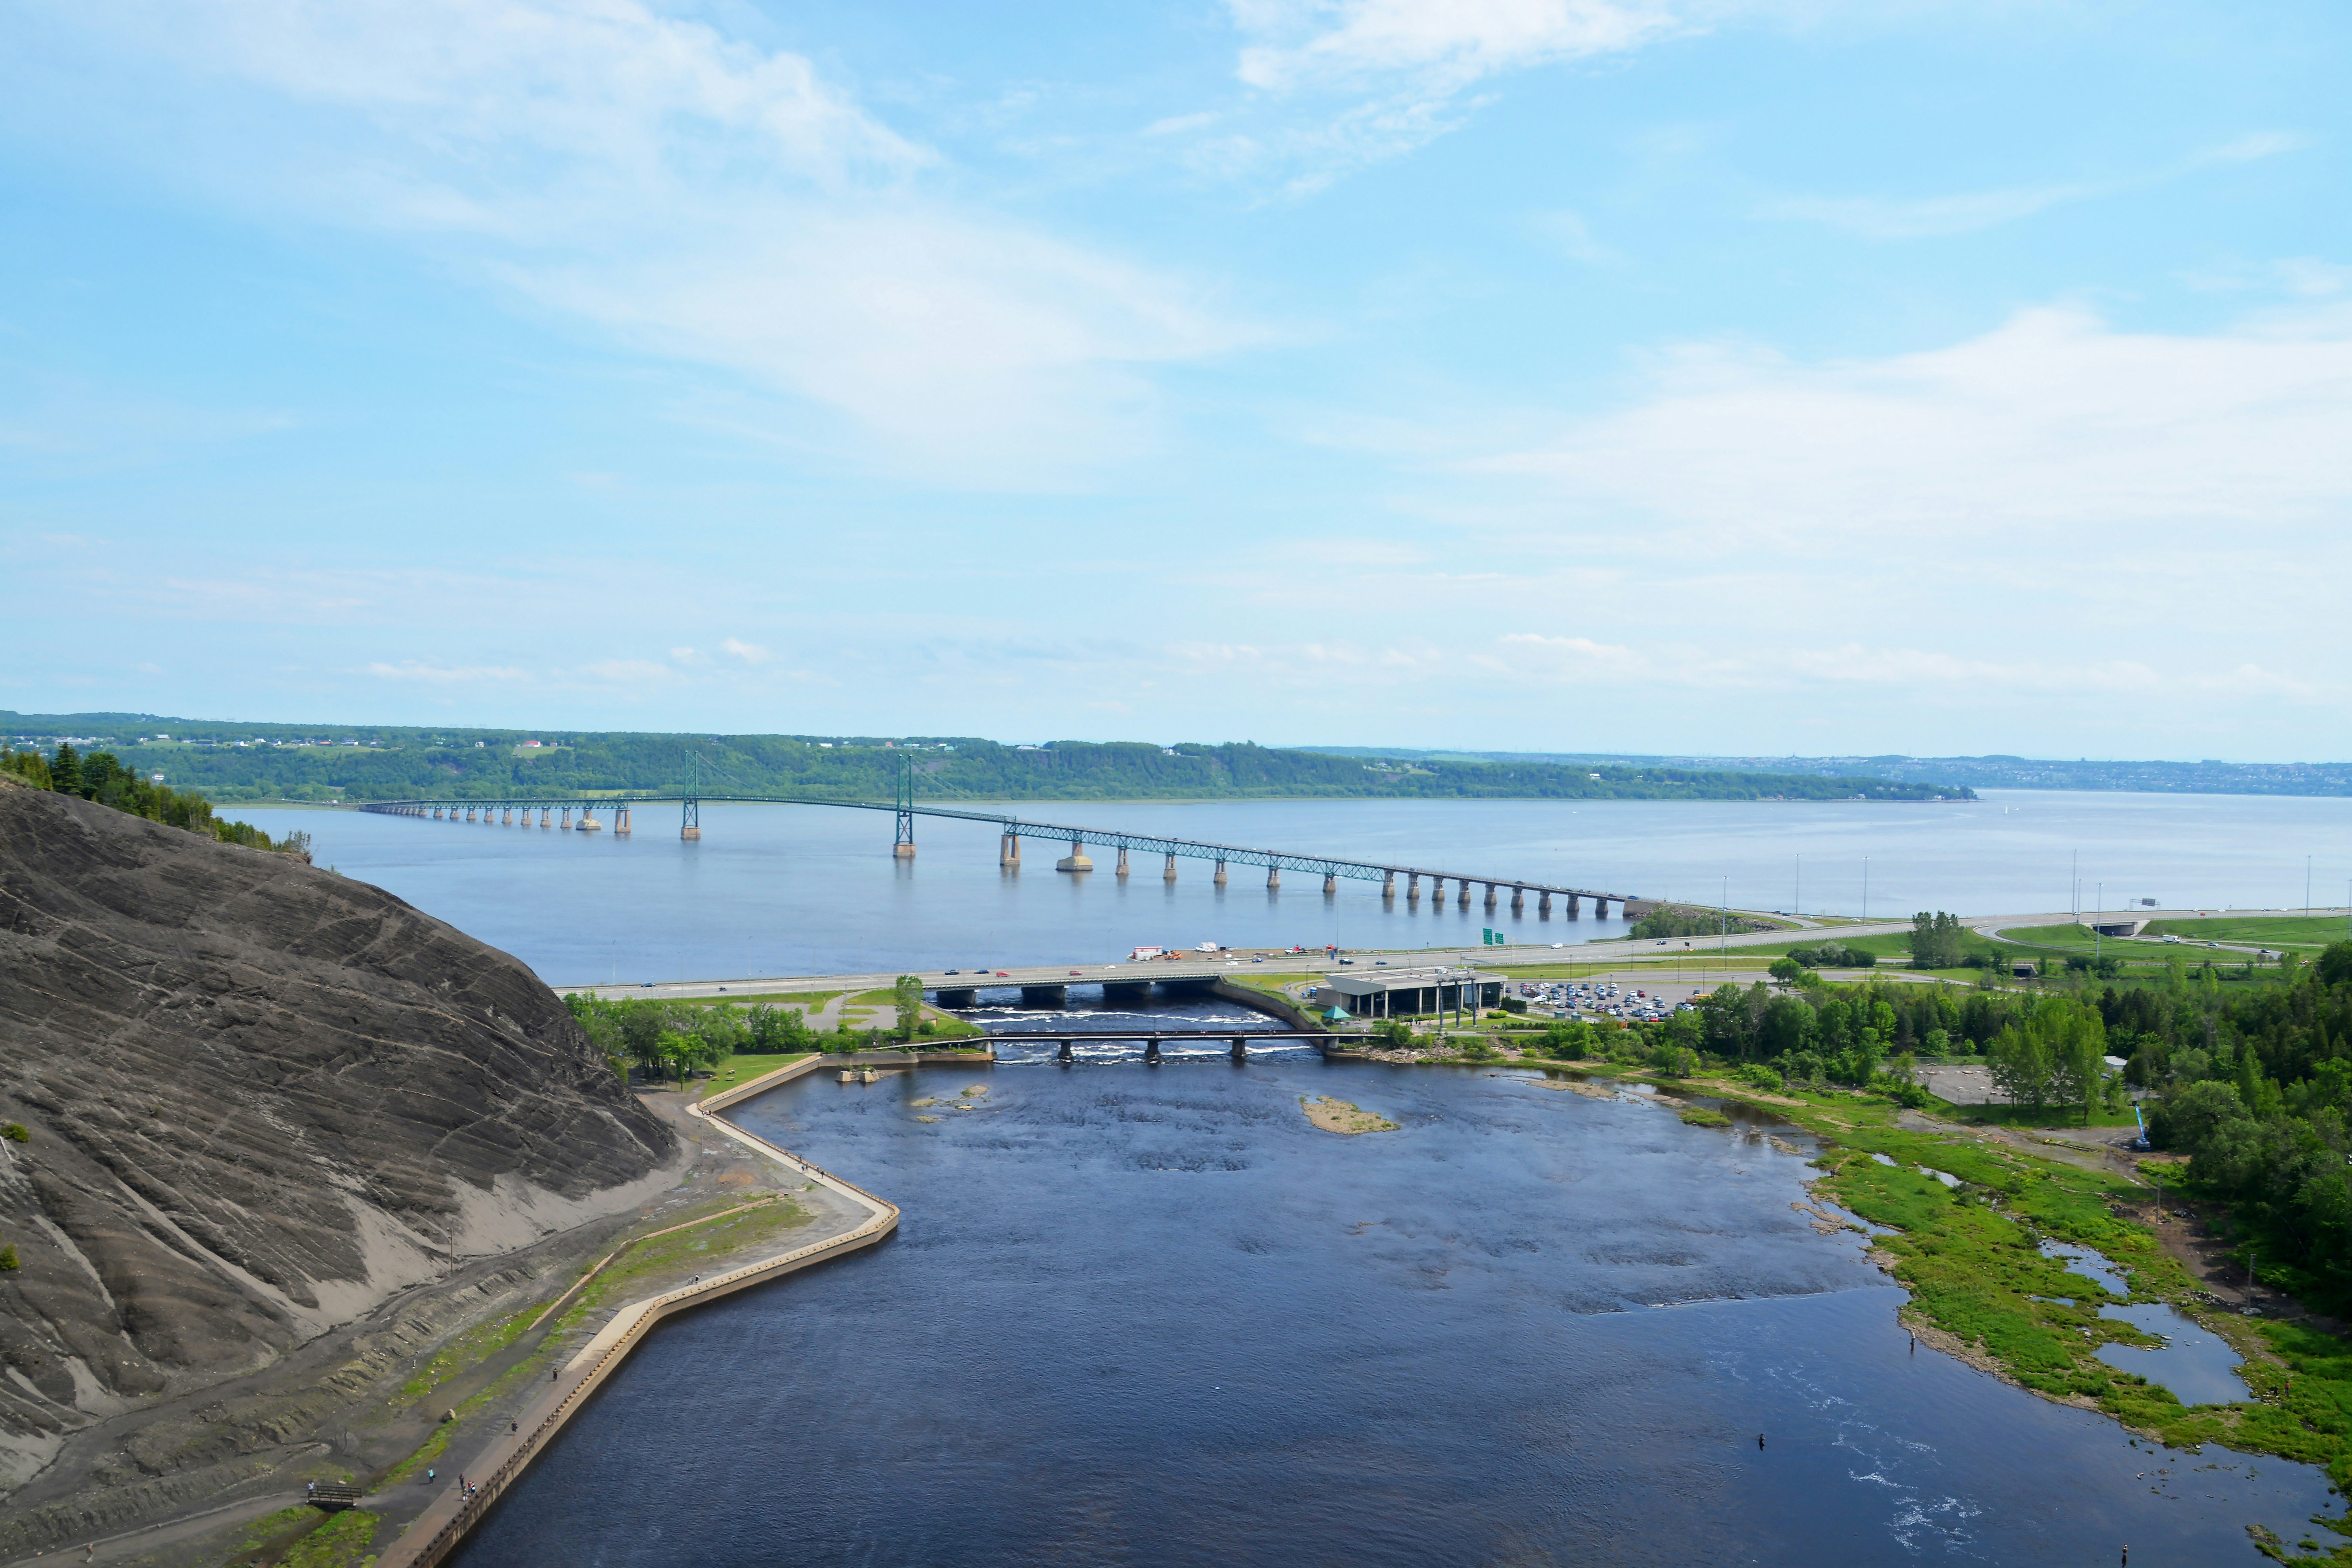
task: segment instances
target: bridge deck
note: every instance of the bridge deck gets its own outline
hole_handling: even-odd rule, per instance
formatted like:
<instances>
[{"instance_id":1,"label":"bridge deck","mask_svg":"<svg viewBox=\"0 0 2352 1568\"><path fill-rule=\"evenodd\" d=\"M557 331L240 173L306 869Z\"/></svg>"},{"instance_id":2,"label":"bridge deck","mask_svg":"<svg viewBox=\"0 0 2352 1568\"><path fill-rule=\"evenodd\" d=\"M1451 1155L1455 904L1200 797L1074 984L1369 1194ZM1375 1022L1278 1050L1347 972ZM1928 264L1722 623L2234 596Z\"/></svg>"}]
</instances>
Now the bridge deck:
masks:
<instances>
[{"instance_id":1,"label":"bridge deck","mask_svg":"<svg viewBox=\"0 0 2352 1568\"><path fill-rule=\"evenodd\" d=\"M434 810L600 810L657 805L717 804L778 804L866 810L991 824L1003 834L1082 845L1298 871L1314 875L1386 882L1396 878L1412 878L1619 903L1640 902L1639 898L1591 888L1519 878L1276 850L1262 847L1025 819L1015 814L932 805L903 806L892 802L858 801L797 795L618 795L593 798L551 796L397 800L362 804L362 811L404 815Z\"/></svg>"}]
</instances>

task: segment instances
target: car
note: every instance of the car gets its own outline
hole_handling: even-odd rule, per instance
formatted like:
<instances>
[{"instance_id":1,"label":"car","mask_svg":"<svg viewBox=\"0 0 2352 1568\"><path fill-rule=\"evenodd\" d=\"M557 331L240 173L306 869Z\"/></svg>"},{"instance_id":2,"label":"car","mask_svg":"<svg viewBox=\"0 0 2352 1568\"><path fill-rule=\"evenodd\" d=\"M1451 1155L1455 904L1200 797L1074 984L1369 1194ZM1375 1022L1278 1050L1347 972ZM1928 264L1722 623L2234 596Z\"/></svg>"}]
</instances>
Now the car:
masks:
<instances>
[{"instance_id":1,"label":"car","mask_svg":"<svg viewBox=\"0 0 2352 1568\"><path fill-rule=\"evenodd\" d=\"M958 969L950 968L943 972L945 975L952 976L959 975L961 972Z\"/></svg>"},{"instance_id":2,"label":"car","mask_svg":"<svg viewBox=\"0 0 2352 1568\"><path fill-rule=\"evenodd\" d=\"M1265 960L1263 955L1256 955L1253 957L1252 962L1257 963L1263 963Z\"/></svg>"},{"instance_id":3,"label":"car","mask_svg":"<svg viewBox=\"0 0 2352 1568\"><path fill-rule=\"evenodd\" d=\"M728 989L728 987L721 985L717 988L719 992L725 993Z\"/></svg>"},{"instance_id":4,"label":"car","mask_svg":"<svg viewBox=\"0 0 2352 1568\"><path fill-rule=\"evenodd\" d=\"M641 984L641 988L650 989L654 988L656 983L646 982Z\"/></svg>"},{"instance_id":5,"label":"car","mask_svg":"<svg viewBox=\"0 0 2352 1568\"><path fill-rule=\"evenodd\" d=\"M994 972L995 977L1009 977L1009 972L1001 971Z\"/></svg>"},{"instance_id":6,"label":"car","mask_svg":"<svg viewBox=\"0 0 2352 1568\"><path fill-rule=\"evenodd\" d=\"M1076 969L1069 969L1068 973L1072 976L1077 976L1082 973Z\"/></svg>"},{"instance_id":7,"label":"car","mask_svg":"<svg viewBox=\"0 0 2352 1568\"><path fill-rule=\"evenodd\" d=\"M1342 965L1353 965L1356 961L1352 956L1342 956L1339 958L1338 963Z\"/></svg>"}]
</instances>

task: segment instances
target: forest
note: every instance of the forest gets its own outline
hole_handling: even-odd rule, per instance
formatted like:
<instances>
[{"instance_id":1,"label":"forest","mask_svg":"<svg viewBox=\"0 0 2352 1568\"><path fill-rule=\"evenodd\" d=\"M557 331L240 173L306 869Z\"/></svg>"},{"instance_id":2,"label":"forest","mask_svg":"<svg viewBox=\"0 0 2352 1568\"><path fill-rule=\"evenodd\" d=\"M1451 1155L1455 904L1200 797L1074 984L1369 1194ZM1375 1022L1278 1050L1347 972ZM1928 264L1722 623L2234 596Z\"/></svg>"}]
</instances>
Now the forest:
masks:
<instances>
[{"instance_id":1,"label":"forest","mask_svg":"<svg viewBox=\"0 0 2352 1568\"><path fill-rule=\"evenodd\" d=\"M210 802L200 793L174 790L130 770L112 753L101 751L80 757L70 744L61 742L52 755L0 746L0 770L31 786L86 799L143 818L233 844L291 854L308 862L310 836L297 831L274 841L266 833L245 823L215 818Z\"/></svg>"},{"instance_id":2,"label":"forest","mask_svg":"<svg viewBox=\"0 0 2352 1568\"><path fill-rule=\"evenodd\" d=\"M704 796L797 795L833 799L888 799L909 766L919 798L936 800L1206 799L1251 797L1719 800L1908 800L1971 798L1964 789L1869 778L1617 764L1374 759L1241 744L1055 742L1032 748L981 739L427 731L328 726L227 726L145 716L0 714L0 727L110 731L110 751L141 775L161 772L174 787L199 789L215 800L370 801L421 797L483 799L678 790L692 776Z\"/></svg>"}]
</instances>

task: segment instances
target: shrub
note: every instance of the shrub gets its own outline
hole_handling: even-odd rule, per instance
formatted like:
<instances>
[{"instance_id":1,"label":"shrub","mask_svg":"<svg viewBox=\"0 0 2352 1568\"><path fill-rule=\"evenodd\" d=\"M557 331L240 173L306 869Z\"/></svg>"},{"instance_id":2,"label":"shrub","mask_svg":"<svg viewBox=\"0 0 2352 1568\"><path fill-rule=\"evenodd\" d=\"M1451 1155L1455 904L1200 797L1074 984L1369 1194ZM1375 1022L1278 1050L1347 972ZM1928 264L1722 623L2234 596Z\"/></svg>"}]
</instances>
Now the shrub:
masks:
<instances>
[{"instance_id":1,"label":"shrub","mask_svg":"<svg viewBox=\"0 0 2352 1568\"><path fill-rule=\"evenodd\" d=\"M20 1267L20 1261L16 1248L12 1243L0 1247L0 1271L16 1270Z\"/></svg>"},{"instance_id":2,"label":"shrub","mask_svg":"<svg viewBox=\"0 0 2352 1568\"><path fill-rule=\"evenodd\" d=\"M1736 1075L1738 1080L1766 1090L1779 1090L1784 1087L1784 1079L1780 1072L1764 1063L1752 1063L1742 1067Z\"/></svg>"},{"instance_id":3,"label":"shrub","mask_svg":"<svg viewBox=\"0 0 2352 1568\"><path fill-rule=\"evenodd\" d=\"M1659 1047L1651 1053L1651 1067L1664 1076L1687 1078L1696 1070L1698 1064L1696 1053L1685 1047L1667 1045Z\"/></svg>"},{"instance_id":4,"label":"shrub","mask_svg":"<svg viewBox=\"0 0 2352 1568\"><path fill-rule=\"evenodd\" d=\"M29 1130L21 1122L10 1121L0 1125L0 1137L21 1143L28 1142L30 1136Z\"/></svg>"}]
</instances>

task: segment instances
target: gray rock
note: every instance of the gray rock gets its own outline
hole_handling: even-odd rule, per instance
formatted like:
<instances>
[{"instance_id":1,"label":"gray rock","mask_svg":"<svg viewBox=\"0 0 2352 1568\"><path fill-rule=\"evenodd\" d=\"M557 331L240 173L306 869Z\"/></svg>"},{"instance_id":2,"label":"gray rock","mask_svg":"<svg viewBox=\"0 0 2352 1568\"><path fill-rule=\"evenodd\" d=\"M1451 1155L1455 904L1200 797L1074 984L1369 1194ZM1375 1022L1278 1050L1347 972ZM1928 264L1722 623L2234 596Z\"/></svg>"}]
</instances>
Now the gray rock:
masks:
<instances>
[{"instance_id":1,"label":"gray rock","mask_svg":"<svg viewBox=\"0 0 2352 1568\"><path fill-rule=\"evenodd\" d=\"M233 847L49 792L0 786L0 1119L26 1123L30 1142L0 1141L0 1240L15 1244L21 1267L0 1274L0 1358L24 1380L0 1378L0 1487L34 1474L71 1429L152 1397L251 1370L441 1270L443 1255L496 1252L636 1200L677 1148L670 1130L633 1099L556 997L524 966L379 889L281 855Z\"/></svg>"}]
</instances>

